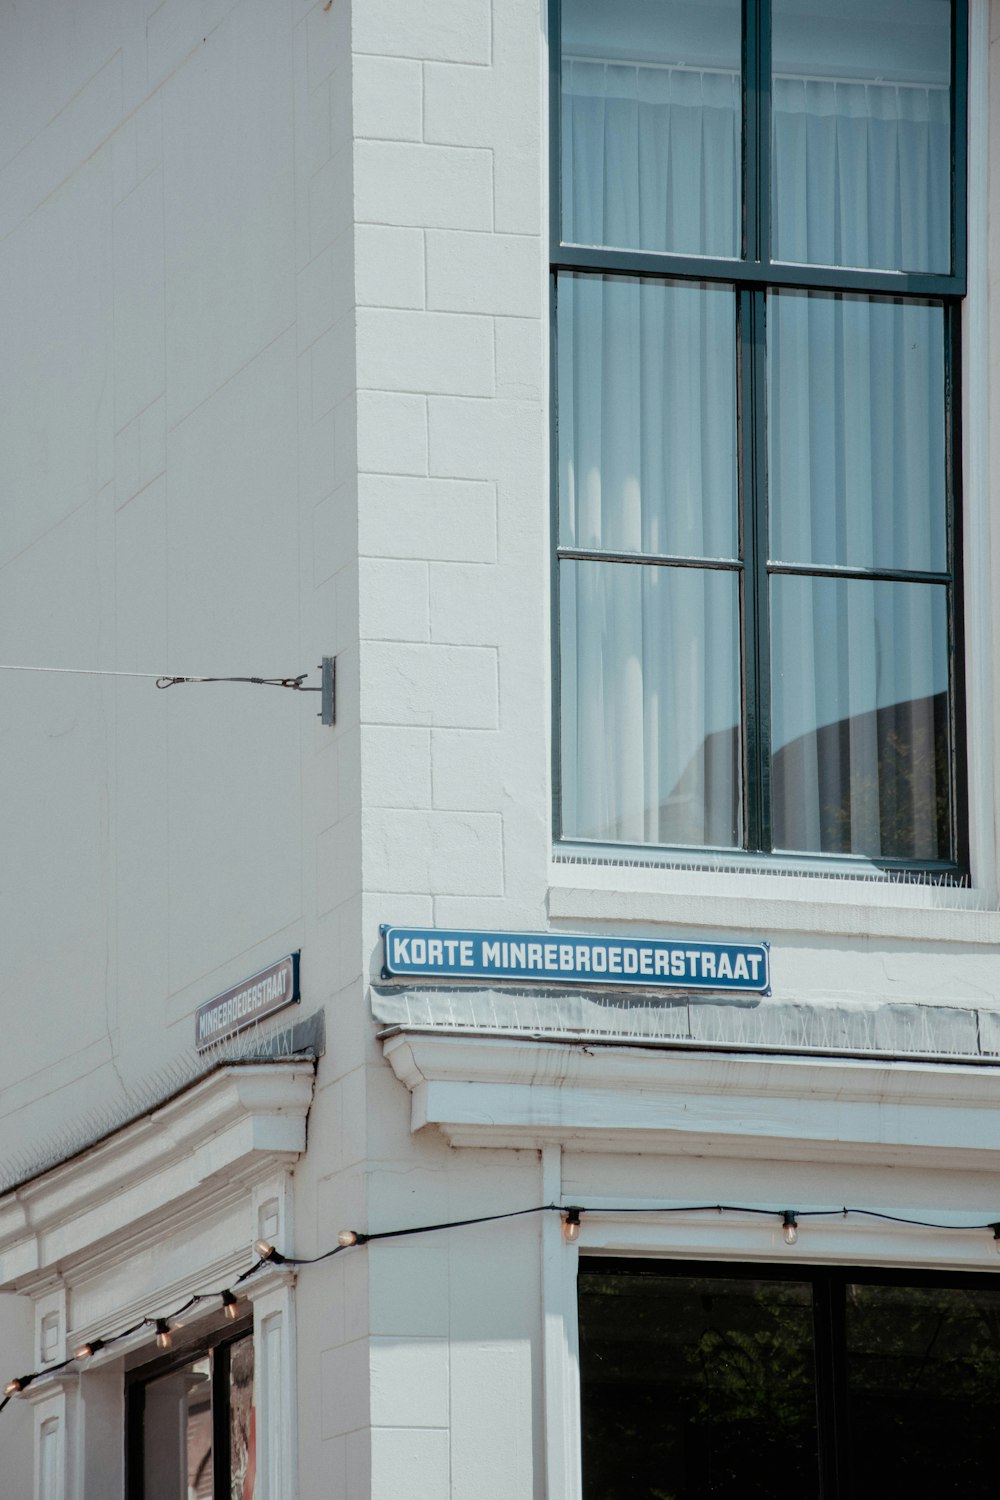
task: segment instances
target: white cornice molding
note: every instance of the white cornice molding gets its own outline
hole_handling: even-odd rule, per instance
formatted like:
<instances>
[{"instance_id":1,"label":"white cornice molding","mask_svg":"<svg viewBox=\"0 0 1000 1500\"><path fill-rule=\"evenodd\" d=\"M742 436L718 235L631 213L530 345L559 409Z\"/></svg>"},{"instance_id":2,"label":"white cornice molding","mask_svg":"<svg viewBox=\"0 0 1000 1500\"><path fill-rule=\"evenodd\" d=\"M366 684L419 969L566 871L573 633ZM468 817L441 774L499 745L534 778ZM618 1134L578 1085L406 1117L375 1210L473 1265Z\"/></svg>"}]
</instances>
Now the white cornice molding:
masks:
<instances>
[{"instance_id":1,"label":"white cornice molding","mask_svg":"<svg viewBox=\"0 0 1000 1500\"><path fill-rule=\"evenodd\" d=\"M162 1225L165 1218L209 1212L236 1190L294 1162L306 1147L306 1119L313 1095L314 1069L312 1062L298 1060L224 1067L74 1159L48 1171L0 1198L0 1290L34 1290L58 1269L89 1259L101 1245L135 1239L147 1223Z\"/></svg>"},{"instance_id":2,"label":"white cornice molding","mask_svg":"<svg viewBox=\"0 0 1000 1500\"><path fill-rule=\"evenodd\" d=\"M407 1030L386 1038L383 1051L397 1077L411 1091L411 1130L434 1124L454 1146L541 1147L552 1142L574 1150L609 1151L659 1150L674 1153L798 1161L829 1161L1000 1169L1000 1067L686 1051L447 1034Z\"/></svg>"}]
</instances>

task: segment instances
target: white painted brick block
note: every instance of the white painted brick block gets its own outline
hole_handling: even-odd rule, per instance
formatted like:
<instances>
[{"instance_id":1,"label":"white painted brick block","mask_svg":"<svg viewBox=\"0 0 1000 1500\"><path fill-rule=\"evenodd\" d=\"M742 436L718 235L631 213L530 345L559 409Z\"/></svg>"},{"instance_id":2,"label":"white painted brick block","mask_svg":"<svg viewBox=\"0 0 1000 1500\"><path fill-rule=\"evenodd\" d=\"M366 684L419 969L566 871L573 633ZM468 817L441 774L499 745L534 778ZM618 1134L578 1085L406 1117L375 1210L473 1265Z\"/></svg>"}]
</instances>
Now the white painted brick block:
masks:
<instances>
[{"instance_id":1,"label":"white painted brick block","mask_svg":"<svg viewBox=\"0 0 1000 1500\"><path fill-rule=\"evenodd\" d=\"M430 60L424 68L424 141L443 145L492 146L496 136L495 84L494 75L480 68L436 63Z\"/></svg>"},{"instance_id":2,"label":"white painted brick block","mask_svg":"<svg viewBox=\"0 0 1000 1500\"><path fill-rule=\"evenodd\" d=\"M490 151L443 146L360 140L354 146L354 182L356 217L365 222L451 228L484 229L492 228L493 206L492 156Z\"/></svg>"},{"instance_id":3,"label":"white painted brick block","mask_svg":"<svg viewBox=\"0 0 1000 1500\"><path fill-rule=\"evenodd\" d=\"M114 212L114 289L115 427L120 428L159 395L164 385L165 332L164 323L165 274L162 180L159 172L152 174L120 203Z\"/></svg>"},{"instance_id":4,"label":"white painted brick block","mask_svg":"<svg viewBox=\"0 0 1000 1500\"><path fill-rule=\"evenodd\" d=\"M452 1375L453 1420L452 1475L453 1494L475 1493L477 1500L508 1500L511 1495L529 1495L533 1480L531 1341L527 1338L457 1344Z\"/></svg>"},{"instance_id":5,"label":"white painted brick block","mask_svg":"<svg viewBox=\"0 0 1000 1500\"><path fill-rule=\"evenodd\" d=\"M355 233L355 279L358 304L386 307L421 308L425 300L424 235L420 229L358 224Z\"/></svg>"},{"instance_id":6,"label":"white painted brick block","mask_svg":"<svg viewBox=\"0 0 1000 1500\"><path fill-rule=\"evenodd\" d=\"M349 315L313 341L307 355L310 367L311 415L313 423L332 410L352 392L356 384L353 316Z\"/></svg>"},{"instance_id":7,"label":"white painted brick block","mask_svg":"<svg viewBox=\"0 0 1000 1500\"><path fill-rule=\"evenodd\" d=\"M428 812L395 810L370 810L365 821L365 883L368 890L390 892L427 892L496 896L503 892L502 822L498 814L466 812Z\"/></svg>"},{"instance_id":8,"label":"white painted brick block","mask_svg":"<svg viewBox=\"0 0 1000 1500\"><path fill-rule=\"evenodd\" d=\"M427 474L427 429L426 398L417 395L364 390L357 392L357 458L359 470L377 473L392 473L422 476Z\"/></svg>"},{"instance_id":9,"label":"white painted brick block","mask_svg":"<svg viewBox=\"0 0 1000 1500\"><path fill-rule=\"evenodd\" d=\"M166 462L166 424L165 399L162 397L152 403L139 415L139 481L143 488L164 471Z\"/></svg>"},{"instance_id":10,"label":"white painted brick block","mask_svg":"<svg viewBox=\"0 0 1000 1500\"><path fill-rule=\"evenodd\" d=\"M440 643L463 645L487 645L499 643L504 621L502 590L503 572L492 566L480 564L432 563L430 567L430 613L431 639Z\"/></svg>"},{"instance_id":11,"label":"white painted brick block","mask_svg":"<svg viewBox=\"0 0 1000 1500\"><path fill-rule=\"evenodd\" d=\"M398 1500L402 1496L419 1496L421 1500L446 1500L450 1493L449 1435L446 1429L420 1428L375 1428L371 1435L371 1500Z\"/></svg>"},{"instance_id":12,"label":"white painted brick block","mask_svg":"<svg viewBox=\"0 0 1000 1500\"><path fill-rule=\"evenodd\" d=\"M368 723L392 723L451 727L494 728L498 720L497 663L496 652L490 648L374 643L362 646L363 720Z\"/></svg>"},{"instance_id":13,"label":"white painted brick block","mask_svg":"<svg viewBox=\"0 0 1000 1500\"><path fill-rule=\"evenodd\" d=\"M361 728L361 751L364 801L366 806L417 809L429 807L431 800L431 762L430 733L427 729L366 725Z\"/></svg>"},{"instance_id":14,"label":"white painted brick block","mask_svg":"<svg viewBox=\"0 0 1000 1500\"><path fill-rule=\"evenodd\" d=\"M365 0L353 7L353 43L357 51L485 64L490 60L491 20L489 0L409 0L405 6L396 0Z\"/></svg>"},{"instance_id":15,"label":"white painted brick block","mask_svg":"<svg viewBox=\"0 0 1000 1500\"><path fill-rule=\"evenodd\" d=\"M303 421L300 426L299 445L299 494L304 505L317 503L330 493L337 481L335 477L335 413L329 413L318 422ZM345 403L351 407L353 428L354 396Z\"/></svg>"},{"instance_id":16,"label":"white painted brick block","mask_svg":"<svg viewBox=\"0 0 1000 1500\"><path fill-rule=\"evenodd\" d=\"M114 438L115 498L116 507L120 509L140 490L141 483L139 419L135 418L117 433Z\"/></svg>"},{"instance_id":17,"label":"white painted brick block","mask_svg":"<svg viewBox=\"0 0 1000 1500\"><path fill-rule=\"evenodd\" d=\"M363 388L451 394L491 395L494 387L494 353L492 320L472 315L363 308L357 310L357 355L358 385Z\"/></svg>"},{"instance_id":18,"label":"white painted brick block","mask_svg":"<svg viewBox=\"0 0 1000 1500\"><path fill-rule=\"evenodd\" d=\"M349 8L341 5L333 5L328 9L321 5L314 7L309 13L305 23L307 44L309 86L314 89L334 72L349 56L350 40L350 27Z\"/></svg>"},{"instance_id":19,"label":"white painted brick block","mask_svg":"<svg viewBox=\"0 0 1000 1500\"><path fill-rule=\"evenodd\" d=\"M431 734L431 772L433 807L444 810L488 811L500 809L506 791L503 762L503 752L508 740L496 731L479 731L435 729Z\"/></svg>"},{"instance_id":20,"label":"white painted brick block","mask_svg":"<svg viewBox=\"0 0 1000 1500\"><path fill-rule=\"evenodd\" d=\"M310 253L313 257L334 240L350 225L352 208L352 152L349 144L345 144L312 177L309 187L309 239Z\"/></svg>"},{"instance_id":21,"label":"white painted brick block","mask_svg":"<svg viewBox=\"0 0 1000 1500\"><path fill-rule=\"evenodd\" d=\"M366 1341L358 1340L338 1348L323 1350L320 1360L321 1431L324 1438L334 1437L368 1425L368 1350Z\"/></svg>"},{"instance_id":22,"label":"white painted brick block","mask_svg":"<svg viewBox=\"0 0 1000 1500\"><path fill-rule=\"evenodd\" d=\"M540 313L543 270L541 242L535 237L432 230L427 233L427 299L429 308L465 312L477 312L537 318Z\"/></svg>"},{"instance_id":23,"label":"white painted brick block","mask_svg":"<svg viewBox=\"0 0 1000 1500\"><path fill-rule=\"evenodd\" d=\"M362 558L359 564L360 608L360 632L362 638L401 641L428 641L429 633L428 564L418 561Z\"/></svg>"},{"instance_id":24,"label":"white painted brick block","mask_svg":"<svg viewBox=\"0 0 1000 1500\"><path fill-rule=\"evenodd\" d=\"M360 891L361 866L360 814L355 814L342 820L319 834L316 841L317 875L317 909L320 914L332 911Z\"/></svg>"},{"instance_id":25,"label":"white painted brick block","mask_svg":"<svg viewBox=\"0 0 1000 1500\"><path fill-rule=\"evenodd\" d=\"M494 206L494 228L512 234L536 235L540 233L543 221L540 142L534 138L526 147L497 153L495 159Z\"/></svg>"},{"instance_id":26,"label":"white painted brick block","mask_svg":"<svg viewBox=\"0 0 1000 1500\"><path fill-rule=\"evenodd\" d=\"M373 1426L444 1427L448 1424L449 1400L449 1352L447 1338L405 1339L376 1337L371 1340L371 1417Z\"/></svg>"},{"instance_id":27,"label":"white painted brick block","mask_svg":"<svg viewBox=\"0 0 1000 1500\"><path fill-rule=\"evenodd\" d=\"M442 479L416 479L386 475L362 475L359 484L359 548L361 553L418 558L435 558L488 563L496 558L496 486L486 482Z\"/></svg>"},{"instance_id":28,"label":"white painted brick block","mask_svg":"<svg viewBox=\"0 0 1000 1500\"><path fill-rule=\"evenodd\" d=\"M538 405L511 401L434 396L428 402L430 467L433 474L452 477L482 478L539 476L545 471L541 439L541 414Z\"/></svg>"},{"instance_id":29,"label":"white painted brick block","mask_svg":"<svg viewBox=\"0 0 1000 1500\"><path fill-rule=\"evenodd\" d=\"M539 318L497 318L495 325L496 393L500 397L518 400L539 401L543 398L544 371L542 352L543 324ZM548 338L548 327L544 326L544 336Z\"/></svg>"},{"instance_id":30,"label":"white painted brick block","mask_svg":"<svg viewBox=\"0 0 1000 1500\"><path fill-rule=\"evenodd\" d=\"M354 135L363 138L404 141L420 141L422 137L422 68L419 61L402 58L356 54L353 61Z\"/></svg>"},{"instance_id":31,"label":"white painted brick block","mask_svg":"<svg viewBox=\"0 0 1000 1500\"><path fill-rule=\"evenodd\" d=\"M448 1332L449 1257L447 1249L410 1243L403 1247L390 1243L373 1246L369 1252L369 1299L372 1333L396 1336L440 1335Z\"/></svg>"},{"instance_id":32,"label":"white painted brick block","mask_svg":"<svg viewBox=\"0 0 1000 1500\"><path fill-rule=\"evenodd\" d=\"M346 308L338 306L338 289L335 268L335 248L330 244L300 270L297 276L297 309L298 349L302 350L308 347L346 313ZM350 253L351 235L345 231L335 243L342 256L345 244Z\"/></svg>"}]
</instances>

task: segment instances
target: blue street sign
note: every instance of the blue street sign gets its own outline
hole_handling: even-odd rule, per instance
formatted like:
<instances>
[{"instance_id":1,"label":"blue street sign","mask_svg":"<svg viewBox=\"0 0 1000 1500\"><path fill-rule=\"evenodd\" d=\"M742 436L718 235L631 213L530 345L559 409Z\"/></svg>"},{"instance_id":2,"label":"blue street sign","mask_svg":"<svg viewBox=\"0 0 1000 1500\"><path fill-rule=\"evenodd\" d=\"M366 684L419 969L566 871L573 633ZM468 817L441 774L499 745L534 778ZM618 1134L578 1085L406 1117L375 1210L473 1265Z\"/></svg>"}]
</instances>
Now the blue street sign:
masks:
<instances>
[{"instance_id":1,"label":"blue street sign","mask_svg":"<svg viewBox=\"0 0 1000 1500\"><path fill-rule=\"evenodd\" d=\"M383 977L422 977L501 980L554 984L620 985L765 994L770 993L769 946L765 943L742 944L658 939L581 936L573 934L538 932L513 933L395 927L387 924L381 928L384 946Z\"/></svg>"}]
</instances>

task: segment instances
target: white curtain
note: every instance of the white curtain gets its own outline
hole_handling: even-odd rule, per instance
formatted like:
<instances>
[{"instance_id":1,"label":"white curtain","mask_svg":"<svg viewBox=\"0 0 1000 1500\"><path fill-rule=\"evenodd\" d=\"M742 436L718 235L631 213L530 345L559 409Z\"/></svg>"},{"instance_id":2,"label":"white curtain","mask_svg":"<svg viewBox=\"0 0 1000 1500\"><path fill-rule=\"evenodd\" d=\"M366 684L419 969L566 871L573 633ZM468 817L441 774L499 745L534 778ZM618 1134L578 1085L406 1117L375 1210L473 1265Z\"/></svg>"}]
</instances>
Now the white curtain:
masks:
<instances>
[{"instance_id":1,"label":"white curtain","mask_svg":"<svg viewBox=\"0 0 1000 1500\"><path fill-rule=\"evenodd\" d=\"M734 846L741 842L740 685L736 574L716 569L568 560L561 565L562 807L566 835L601 840ZM560 539L562 546L710 559L735 557L735 309L731 291L582 275L560 277L558 286ZM940 308L864 299L783 295L768 299L772 555L786 562L940 570L945 566L943 320ZM774 581L773 788L777 839L784 847L927 858L939 854L941 704L948 696L943 590L926 585L845 583L779 578ZM564 70L563 235L574 242L727 257L738 253L739 86L730 72L569 59ZM950 245L948 99L943 89L776 78L773 234L781 258L824 264L946 269Z\"/></svg>"}]
</instances>

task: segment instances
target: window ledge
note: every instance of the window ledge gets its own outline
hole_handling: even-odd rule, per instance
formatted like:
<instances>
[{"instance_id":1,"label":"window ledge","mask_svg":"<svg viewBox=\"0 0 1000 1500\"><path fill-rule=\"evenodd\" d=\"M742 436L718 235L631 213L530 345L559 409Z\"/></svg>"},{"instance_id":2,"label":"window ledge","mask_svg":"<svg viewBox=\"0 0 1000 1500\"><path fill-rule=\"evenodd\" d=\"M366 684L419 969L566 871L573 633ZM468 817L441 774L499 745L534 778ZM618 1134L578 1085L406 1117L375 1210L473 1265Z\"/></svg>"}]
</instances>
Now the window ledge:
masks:
<instances>
[{"instance_id":1,"label":"window ledge","mask_svg":"<svg viewBox=\"0 0 1000 1500\"><path fill-rule=\"evenodd\" d=\"M984 890L874 879L827 878L793 873L696 869L555 861L550 867L548 910L552 921L615 921L751 933L796 932L855 937L862 935L925 942L975 945L1000 943L1000 912Z\"/></svg>"}]
</instances>

